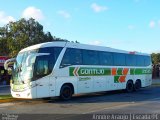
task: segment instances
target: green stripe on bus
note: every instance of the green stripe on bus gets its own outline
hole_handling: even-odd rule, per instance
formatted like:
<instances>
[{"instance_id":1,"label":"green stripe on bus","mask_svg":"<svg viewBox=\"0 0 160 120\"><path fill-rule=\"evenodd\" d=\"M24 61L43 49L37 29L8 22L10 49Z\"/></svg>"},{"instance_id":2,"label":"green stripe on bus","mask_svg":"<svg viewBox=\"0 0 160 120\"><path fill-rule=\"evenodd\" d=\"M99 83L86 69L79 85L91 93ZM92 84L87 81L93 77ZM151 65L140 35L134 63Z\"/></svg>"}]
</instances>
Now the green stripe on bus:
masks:
<instances>
[{"instance_id":1,"label":"green stripe on bus","mask_svg":"<svg viewBox=\"0 0 160 120\"><path fill-rule=\"evenodd\" d=\"M122 75L123 74L122 71L123 73L123 68L118 68L117 73L117 75Z\"/></svg>"},{"instance_id":2,"label":"green stripe on bus","mask_svg":"<svg viewBox=\"0 0 160 120\"><path fill-rule=\"evenodd\" d=\"M95 68L81 67L80 68L76 67L70 67L69 72L70 76L98 76L111 75L111 69L109 68Z\"/></svg>"},{"instance_id":3,"label":"green stripe on bus","mask_svg":"<svg viewBox=\"0 0 160 120\"><path fill-rule=\"evenodd\" d=\"M136 69L135 70L135 75L147 74L151 74L152 72L152 70L150 69L144 69L138 68Z\"/></svg>"},{"instance_id":4,"label":"green stripe on bus","mask_svg":"<svg viewBox=\"0 0 160 120\"><path fill-rule=\"evenodd\" d=\"M69 70L69 75L72 76L106 76L111 75L112 68L97 68L81 67L70 67ZM152 69L148 68L130 68L130 75L141 75L148 74L152 74ZM117 74L115 75L123 75L123 68L119 68L117 70Z\"/></svg>"},{"instance_id":5,"label":"green stripe on bus","mask_svg":"<svg viewBox=\"0 0 160 120\"><path fill-rule=\"evenodd\" d=\"M134 73L135 69L133 68L131 68L130 71L130 75L134 75Z\"/></svg>"},{"instance_id":6,"label":"green stripe on bus","mask_svg":"<svg viewBox=\"0 0 160 120\"><path fill-rule=\"evenodd\" d=\"M70 67L69 70L69 74L70 76L74 76L73 72L75 68L76 67Z\"/></svg>"}]
</instances>

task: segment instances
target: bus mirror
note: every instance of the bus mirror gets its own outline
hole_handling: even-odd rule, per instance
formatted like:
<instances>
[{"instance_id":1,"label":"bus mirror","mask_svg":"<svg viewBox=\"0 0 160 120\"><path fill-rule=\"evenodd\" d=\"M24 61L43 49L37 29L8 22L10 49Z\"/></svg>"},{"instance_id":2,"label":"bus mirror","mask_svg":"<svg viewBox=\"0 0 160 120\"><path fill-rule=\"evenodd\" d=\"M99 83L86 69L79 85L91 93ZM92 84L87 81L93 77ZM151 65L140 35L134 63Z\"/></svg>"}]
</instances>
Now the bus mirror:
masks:
<instances>
[{"instance_id":1,"label":"bus mirror","mask_svg":"<svg viewBox=\"0 0 160 120\"><path fill-rule=\"evenodd\" d=\"M12 70L12 68L8 66L11 65L12 66L16 60L15 58L11 58L11 59L6 60L4 64L5 71L6 70Z\"/></svg>"},{"instance_id":2,"label":"bus mirror","mask_svg":"<svg viewBox=\"0 0 160 120\"><path fill-rule=\"evenodd\" d=\"M12 67L8 67L8 71L11 72L12 72Z\"/></svg>"}]
</instances>

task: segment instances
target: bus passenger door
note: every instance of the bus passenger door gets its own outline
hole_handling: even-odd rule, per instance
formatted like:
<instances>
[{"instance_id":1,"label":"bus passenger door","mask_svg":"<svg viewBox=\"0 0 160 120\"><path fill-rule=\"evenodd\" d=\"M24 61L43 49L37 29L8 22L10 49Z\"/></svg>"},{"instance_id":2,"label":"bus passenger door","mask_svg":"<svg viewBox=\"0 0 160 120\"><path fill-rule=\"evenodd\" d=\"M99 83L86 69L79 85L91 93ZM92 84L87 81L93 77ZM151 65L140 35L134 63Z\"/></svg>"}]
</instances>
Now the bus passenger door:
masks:
<instances>
[{"instance_id":1,"label":"bus passenger door","mask_svg":"<svg viewBox=\"0 0 160 120\"><path fill-rule=\"evenodd\" d=\"M36 88L37 98L49 97L49 88L50 78L49 71L48 67L49 69L49 64L48 60L41 57L40 56L37 60L35 67L34 74L36 81Z\"/></svg>"},{"instance_id":2,"label":"bus passenger door","mask_svg":"<svg viewBox=\"0 0 160 120\"><path fill-rule=\"evenodd\" d=\"M36 81L36 85L37 87L36 91L37 95L37 98L49 97L49 77L45 76L47 77L44 77Z\"/></svg>"},{"instance_id":3,"label":"bus passenger door","mask_svg":"<svg viewBox=\"0 0 160 120\"><path fill-rule=\"evenodd\" d=\"M55 95L55 85L56 87L55 82L56 84L55 79L52 75L52 77L50 77L49 84L49 93L50 97L56 96Z\"/></svg>"}]
</instances>

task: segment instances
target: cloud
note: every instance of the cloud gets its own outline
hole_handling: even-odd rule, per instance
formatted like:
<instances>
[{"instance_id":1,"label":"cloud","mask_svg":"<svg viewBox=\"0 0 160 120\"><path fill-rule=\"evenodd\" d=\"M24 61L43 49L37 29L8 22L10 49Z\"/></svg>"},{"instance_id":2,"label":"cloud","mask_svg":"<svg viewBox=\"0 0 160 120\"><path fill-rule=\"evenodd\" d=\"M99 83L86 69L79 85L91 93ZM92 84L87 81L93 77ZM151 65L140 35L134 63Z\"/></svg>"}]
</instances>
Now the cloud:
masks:
<instances>
[{"instance_id":1,"label":"cloud","mask_svg":"<svg viewBox=\"0 0 160 120\"><path fill-rule=\"evenodd\" d=\"M6 24L10 22L11 21L15 21L15 19L11 16L5 15L7 14L3 11L0 11L0 24Z\"/></svg>"},{"instance_id":2,"label":"cloud","mask_svg":"<svg viewBox=\"0 0 160 120\"><path fill-rule=\"evenodd\" d=\"M95 12L99 12L107 10L108 8L104 6L101 6L95 3L94 2L91 6L91 7Z\"/></svg>"},{"instance_id":3,"label":"cloud","mask_svg":"<svg viewBox=\"0 0 160 120\"><path fill-rule=\"evenodd\" d=\"M101 45L103 43L101 41L97 40L89 42L90 45Z\"/></svg>"},{"instance_id":4,"label":"cloud","mask_svg":"<svg viewBox=\"0 0 160 120\"><path fill-rule=\"evenodd\" d=\"M63 10L61 10L57 12L58 14L67 19L71 17L71 15L67 12Z\"/></svg>"},{"instance_id":5,"label":"cloud","mask_svg":"<svg viewBox=\"0 0 160 120\"><path fill-rule=\"evenodd\" d=\"M154 28L156 24L156 22L152 20L151 22L150 20L149 26L150 28Z\"/></svg>"},{"instance_id":6,"label":"cloud","mask_svg":"<svg viewBox=\"0 0 160 120\"><path fill-rule=\"evenodd\" d=\"M44 19L44 16L41 10L32 6L28 7L23 11L22 16L23 17L27 19L32 17L33 18L37 20L41 20Z\"/></svg>"},{"instance_id":7,"label":"cloud","mask_svg":"<svg viewBox=\"0 0 160 120\"><path fill-rule=\"evenodd\" d=\"M128 25L128 29L131 30L135 29L135 26L133 25Z\"/></svg>"}]
</instances>

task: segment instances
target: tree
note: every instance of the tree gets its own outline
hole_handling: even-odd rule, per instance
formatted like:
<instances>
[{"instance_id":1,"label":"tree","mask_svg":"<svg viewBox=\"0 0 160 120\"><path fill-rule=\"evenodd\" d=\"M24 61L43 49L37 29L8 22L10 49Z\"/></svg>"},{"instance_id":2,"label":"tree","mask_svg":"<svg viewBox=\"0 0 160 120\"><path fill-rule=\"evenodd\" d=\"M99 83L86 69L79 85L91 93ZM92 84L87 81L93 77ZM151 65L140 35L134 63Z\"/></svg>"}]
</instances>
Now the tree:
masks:
<instances>
[{"instance_id":1,"label":"tree","mask_svg":"<svg viewBox=\"0 0 160 120\"><path fill-rule=\"evenodd\" d=\"M8 50L6 35L6 31L5 27L0 27L0 56L3 56L1 55L6 56L8 55L9 48Z\"/></svg>"},{"instance_id":2,"label":"tree","mask_svg":"<svg viewBox=\"0 0 160 120\"><path fill-rule=\"evenodd\" d=\"M159 64L160 62L160 53L152 53L151 55L153 65L154 64Z\"/></svg>"},{"instance_id":3,"label":"tree","mask_svg":"<svg viewBox=\"0 0 160 120\"><path fill-rule=\"evenodd\" d=\"M5 27L0 27L0 55L7 55L11 57L12 57L16 56L18 52L22 49L31 45L32 45L44 42L49 42L57 39L55 37L53 38L50 32L44 33L43 30L43 26L32 18L31 18L28 20L27 20L23 18L18 21L14 22L11 22L4 26Z\"/></svg>"}]
</instances>

